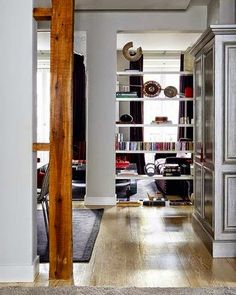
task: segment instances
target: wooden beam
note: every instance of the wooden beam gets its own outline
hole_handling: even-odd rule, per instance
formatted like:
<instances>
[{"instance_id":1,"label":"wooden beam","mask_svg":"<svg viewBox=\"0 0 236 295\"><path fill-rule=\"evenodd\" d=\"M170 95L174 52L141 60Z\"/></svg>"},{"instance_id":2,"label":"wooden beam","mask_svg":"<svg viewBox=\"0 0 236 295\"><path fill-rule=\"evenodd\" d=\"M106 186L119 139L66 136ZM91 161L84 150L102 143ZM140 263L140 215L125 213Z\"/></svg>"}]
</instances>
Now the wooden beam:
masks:
<instances>
[{"instance_id":1,"label":"wooden beam","mask_svg":"<svg viewBox=\"0 0 236 295\"><path fill-rule=\"evenodd\" d=\"M51 39L51 102L50 125L50 171L49 194L50 198L49 215L49 247L50 253L49 258L50 264L49 275L49 279L68 280L72 279L73 275L72 214L72 195L71 191L72 181L72 94L73 45L74 23L74 0L52 0Z\"/></svg>"},{"instance_id":2,"label":"wooden beam","mask_svg":"<svg viewBox=\"0 0 236 295\"><path fill-rule=\"evenodd\" d=\"M48 143L33 143L33 150L34 152L41 151L49 151L50 149L50 144Z\"/></svg>"},{"instance_id":3,"label":"wooden beam","mask_svg":"<svg viewBox=\"0 0 236 295\"><path fill-rule=\"evenodd\" d=\"M52 13L52 9L50 8L34 8L33 11L33 17L34 17L36 21L44 21L51 20Z\"/></svg>"}]
</instances>

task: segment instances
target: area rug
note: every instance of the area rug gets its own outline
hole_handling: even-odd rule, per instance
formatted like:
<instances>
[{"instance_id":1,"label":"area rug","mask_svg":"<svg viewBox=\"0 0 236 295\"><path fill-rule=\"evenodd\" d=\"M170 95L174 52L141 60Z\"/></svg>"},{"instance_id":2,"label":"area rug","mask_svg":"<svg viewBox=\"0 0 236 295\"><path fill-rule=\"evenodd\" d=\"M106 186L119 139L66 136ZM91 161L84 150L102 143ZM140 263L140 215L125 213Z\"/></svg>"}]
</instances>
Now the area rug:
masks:
<instances>
[{"instance_id":1,"label":"area rug","mask_svg":"<svg viewBox=\"0 0 236 295\"><path fill-rule=\"evenodd\" d=\"M73 262L89 262L91 257L94 245L98 234L103 213L104 209L73 209ZM42 210L37 210L37 238L38 242L37 247L37 252L40 257L40 262L49 262L48 243Z\"/></svg>"},{"instance_id":2,"label":"area rug","mask_svg":"<svg viewBox=\"0 0 236 295\"><path fill-rule=\"evenodd\" d=\"M174 288L122 288L84 287L37 287L33 288L17 287L4 287L0 289L0 295L29 295L33 294L40 295L56 295L60 294L67 295L219 295L223 294L228 295L236 295L236 288Z\"/></svg>"}]
</instances>

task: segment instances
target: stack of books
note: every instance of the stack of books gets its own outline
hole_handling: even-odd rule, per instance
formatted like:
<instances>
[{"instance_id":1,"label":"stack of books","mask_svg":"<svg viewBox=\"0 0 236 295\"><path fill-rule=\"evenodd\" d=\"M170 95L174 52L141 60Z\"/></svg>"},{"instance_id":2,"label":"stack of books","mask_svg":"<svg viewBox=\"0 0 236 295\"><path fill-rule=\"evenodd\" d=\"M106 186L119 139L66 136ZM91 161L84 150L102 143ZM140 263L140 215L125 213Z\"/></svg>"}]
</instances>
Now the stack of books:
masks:
<instances>
[{"instance_id":1,"label":"stack of books","mask_svg":"<svg viewBox=\"0 0 236 295\"><path fill-rule=\"evenodd\" d=\"M178 164L165 164L161 169L161 171L160 171L163 176L179 176L181 175L180 168Z\"/></svg>"},{"instance_id":2,"label":"stack of books","mask_svg":"<svg viewBox=\"0 0 236 295\"><path fill-rule=\"evenodd\" d=\"M121 91L117 91L116 94L116 98L137 98L138 96L137 97L137 92L129 92Z\"/></svg>"},{"instance_id":3,"label":"stack of books","mask_svg":"<svg viewBox=\"0 0 236 295\"><path fill-rule=\"evenodd\" d=\"M135 170L129 170L123 169L125 170L120 170L117 174L117 175L122 176L134 176L138 175L137 171Z\"/></svg>"}]
</instances>

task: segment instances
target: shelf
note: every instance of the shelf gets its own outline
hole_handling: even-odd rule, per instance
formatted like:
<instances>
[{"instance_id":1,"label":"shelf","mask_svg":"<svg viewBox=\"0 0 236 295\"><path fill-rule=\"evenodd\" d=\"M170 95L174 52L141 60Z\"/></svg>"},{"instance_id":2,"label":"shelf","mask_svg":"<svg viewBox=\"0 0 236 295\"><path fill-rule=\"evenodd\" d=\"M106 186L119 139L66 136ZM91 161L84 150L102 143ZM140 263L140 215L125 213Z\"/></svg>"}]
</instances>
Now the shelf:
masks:
<instances>
[{"instance_id":1,"label":"shelf","mask_svg":"<svg viewBox=\"0 0 236 295\"><path fill-rule=\"evenodd\" d=\"M117 72L117 75L120 76L142 76L148 74L171 74L188 75L192 75L192 73L191 72L177 71L147 71L143 72L139 71L136 72L131 70L129 71L123 71Z\"/></svg>"},{"instance_id":2,"label":"shelf","mask_svg":"<svg viewBox=\"0 0 236 295\"><path fill-rule=\"evenodd\" d=\"M116 179L150 179L148 180L152 179L167 180L193 180L193 176L191 175L172 176L168 176L156 175L149 177L151 176L143 175L133 175L125 174L123 175L116 175Z\"/></svg>"},{"instance_id":3,"label":"shelf","mask_svg":"<svg viewBox=\"0 0 236 295\"><path fill-rule=\"evenodd\" d=\"M171 98L165 97L151 97L153 98L145 97L138 98L134 97L116 97L116 101L193 101L193 98L191 97L187 98L183 97L182 98L176 97Z\"/></svg>"},{"instance_id":4,"label":"shelf","mask_svg":"<svg viewBox=\"0 0 236 295\"><path fill-rule=\"evenodd\" d=\"M118 154L122 153L122 154L126 153L128 154L147 153L163 153L165 154L172 153L170 154L175 153L192 153L195 151L191 150L116 150L117 155Z\"/></svg>"},{"instance_id":5,"label":"shelf","mask_svg":"<svg viewBox=\"0 0 236 295\"><path fill-rule=\"evenodd\" d=\"M168 123L162 124L128 124L116 123L116 127L130 127L128 128L133 127L156 127L154 128L159 127L192 127L195 125L191 124L166 124Z\"/></svg>"}]
</instances>

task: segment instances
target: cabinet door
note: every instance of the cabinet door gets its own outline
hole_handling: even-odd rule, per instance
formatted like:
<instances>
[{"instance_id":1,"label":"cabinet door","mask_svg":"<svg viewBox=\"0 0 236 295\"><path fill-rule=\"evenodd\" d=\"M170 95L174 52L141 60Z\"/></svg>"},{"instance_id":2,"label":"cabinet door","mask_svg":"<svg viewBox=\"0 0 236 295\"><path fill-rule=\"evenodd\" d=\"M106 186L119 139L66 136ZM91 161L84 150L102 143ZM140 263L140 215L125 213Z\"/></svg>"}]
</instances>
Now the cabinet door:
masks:
<instances>
[{"instance_id":1,"label":"cabinet door","mask_svg":"<svg viewBox=\"0 0 236 295\"><path fill-rule=\"evenodd\" d=\"M201 157L202 149L202 140L203 142L202 133L202 116L203 118L202 111L202 92L203 94L202 87L202 58L201 56L195 60L195 86L194 84L195 93L194 97L195 97L194 117L195 125L195 133L194 137L195 141L195 157L199 158Z\"/></svg>"},{"instance_id":2,"label":"cabinet door","mask_svg":"<svg viewBox=\"0 0 236 295\"><path fill-rule=\"evenodd\" d=\"M208 169L204 168L203 169L203 194L203 207L204 219L210 232L214 231L213 230L213 206L214 188L213 183L214 175L212 171Z\"/></svg>"},{"instance_id":3,"label":"cabinet door","mask_svg":"<svg viewBox=\"0 0 236 295\"><path fill-rule=\"evenodd\" d=\"M201 217L203 216L202 211L202 168L201 164L199 164L195 162L195 168L194 183L195 201L194 200L195 208L195 209Z\"/></svg>"},{"instance_id":4,"label":"cabinet door","mask_svg":"<svg viewBox=\"0 0 236 295\"><path fill-rule=\"evenodd\" d=\"M203 123L204 121L203 128L203 155L204 165L213 170L214 170L214 130L214 120L215 116L214 107L214 61L213 63L214 57L214 50L213 43L210 43L204 48L203 61L204 74L203 79L203 87L204 91L203 100Z\"/></svg>"}]
</instances>

